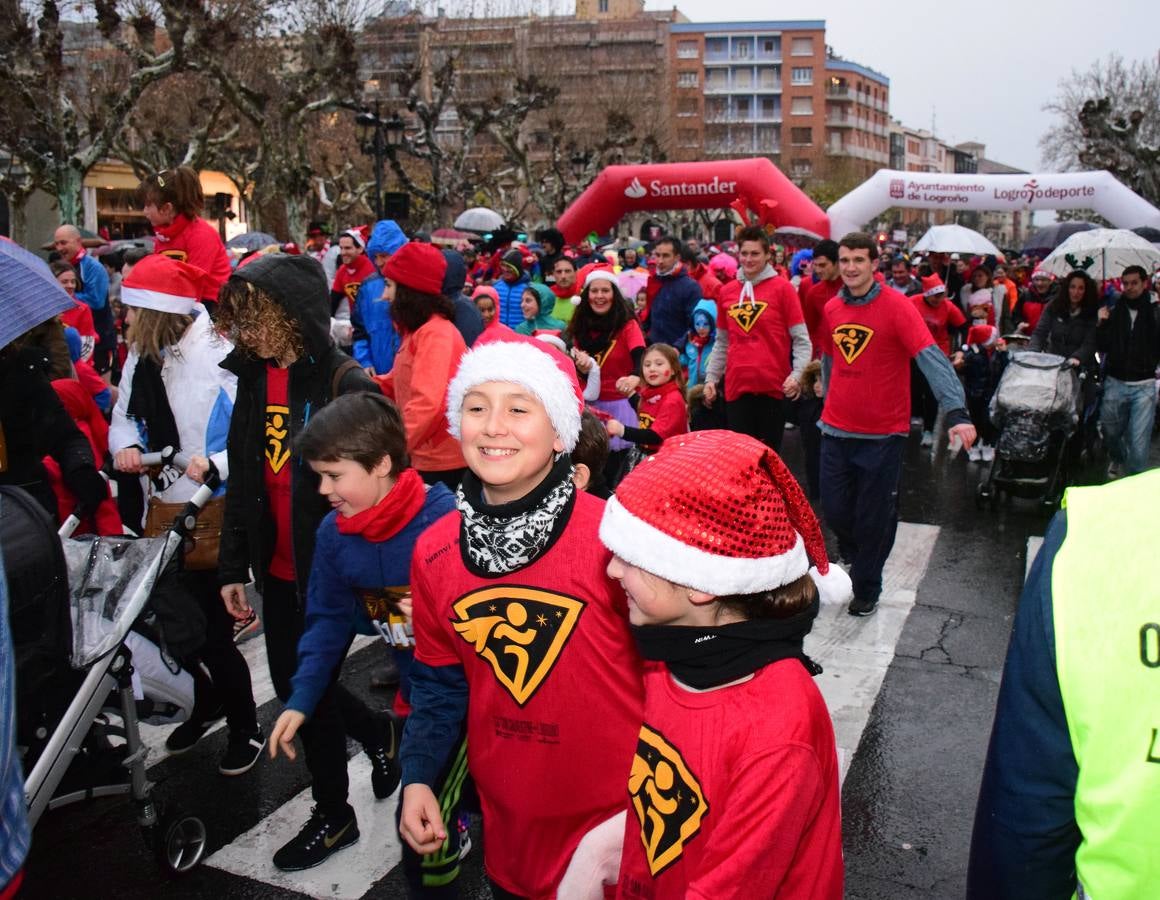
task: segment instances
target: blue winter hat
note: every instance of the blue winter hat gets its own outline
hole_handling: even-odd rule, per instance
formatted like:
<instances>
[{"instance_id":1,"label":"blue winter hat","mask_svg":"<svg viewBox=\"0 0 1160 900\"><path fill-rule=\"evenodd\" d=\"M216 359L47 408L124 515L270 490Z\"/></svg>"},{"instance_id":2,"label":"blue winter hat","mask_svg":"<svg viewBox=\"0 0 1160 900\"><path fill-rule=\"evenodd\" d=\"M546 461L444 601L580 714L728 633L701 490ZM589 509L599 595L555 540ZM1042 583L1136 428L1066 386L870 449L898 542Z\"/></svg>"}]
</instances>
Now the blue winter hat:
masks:
<instances>
[{"instance_id":1,"label":"blue winter hat","mask_svg":"<svg viewBox=\"0 0 1160 900\"><path fill-rule=\"evenodd\" d=\"M408 242L404 233L394 220L379 220L375 225L366 247L366 253L371 256L377 253L388 254L393 254Z\"/></svg>"},{"instance_id":2,"label":"blue winter hat","mask_svg":"<svg viewBox=\"0 0 1160 900\"><path fill-rule=\"evenodd\" d=\"M63 329L71 360L75 363L80 359L83 351L83 342L78 330L70 326L68 326Z\"/></svg>"}]
</instances>

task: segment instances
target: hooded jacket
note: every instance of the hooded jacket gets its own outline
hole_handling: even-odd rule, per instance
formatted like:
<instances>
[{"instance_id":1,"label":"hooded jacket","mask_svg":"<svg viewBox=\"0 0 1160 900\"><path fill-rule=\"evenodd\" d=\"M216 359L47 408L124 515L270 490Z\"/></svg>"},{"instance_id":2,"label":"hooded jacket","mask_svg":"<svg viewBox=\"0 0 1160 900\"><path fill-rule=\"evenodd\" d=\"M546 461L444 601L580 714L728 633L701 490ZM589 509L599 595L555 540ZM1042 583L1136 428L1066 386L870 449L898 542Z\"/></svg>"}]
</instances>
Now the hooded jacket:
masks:
<instances>
[{"instance_id":1,"label":"hooded jacket","mask_svg":"<svg viewBox=\"0 0 1160 900\"><path fill-rule=\"evenodd\" d=\"M497 312L497 317L502 316L501 322L514 330L524 321L520 303L524 289L530 284L530 278L525 270L517 282L509 283L501 277L491 285L496 289L501 304Z\"/></svg>"},{"instance_id":2,"label":"hooded jacket","mask_svg":"<svg viewBox=\"0 0 1160 900\"><path fill-rule=\"evenodd\" d=\"M566 327L566 323L559 319L553 317L549 311L544 311L547 305L549 310L554 309L555 297L550 288L542 284L532 283L527 286L526 290L530 290L535 294L537 303L537 315L532 319L525 319L514 329L518 334L531 335L540 330L561 331Z\"/></svg>"},{"instance_id":3,"label":"hooded jacket","mask_svg":"<svg viewBox=\"0 0 1160 900\"><path fill-rule=\"evenodd\" d=\"M1106 374L1120 381L1131 382L1153 380L1160 361L1160 302L1152 292L1146 290L1136 304L1136 316L1132 316L1132 303L1122 294L1106 321L1098 324L1096 333L1098 349L1106 355Z\"/></svg>"},{"instance_id":4,"label":"hooded jacket","mask_svg":"<svg viewBox=\"0 0 1160 900\"><path fill-rule=\"evenodd\" d=\"M686 370L688 387L692 388L704 382L707 371L707 365L715 344L716 336L717 307L714 301L704 298L696 305L693 315L693 326L690 330L687 342L681 357L682 364ZM698 313L703 313L709 319L709 334L706 340L701 344L695 330Z\"/></svg>"},{"instance_id":5,"label":"hooded jacket","mask_svg":"<svg viewBox=\"0 0 1160 900\"><path fill-rule=\"evenodd\" d=\"M468 348L473 345L484 329L482 318L476 306L463 292L467 277L467 267L462 255L454 250L441 250L446 262L446 270L441 289L442 294L451 299L455 307L454 325L463 338L465 344Z\"/></svg>"},{"instance_id":6,"label":"hooded jacket","mask_svg":"<svg viewBox=\"0 0 1160 900\"><path fill-rule=\"evenodd\" d=\"M251 567L260 591L274 551L275 525L270 512L264 477L266 446L267 361L236 347L220 365L238 376L237 392L228 438L229 479L221 537L218 574L220 584L246 583ZM289 418L288 441L292 443L313 414L331 400L334 372L351 358L331 344L328 289L322 267L310 257L273 254L247 264L232 276L262 289L277 301L301 331L305 351L289 368L288 392ZM296 455L291 460L291 535L299 598L305 598L317 527L330 509L328 501L318 493L319 477ZM377 392L377 386L360 368L351 367L338 382L338 394L363 390Z\"/></svg>"}]
</instances>

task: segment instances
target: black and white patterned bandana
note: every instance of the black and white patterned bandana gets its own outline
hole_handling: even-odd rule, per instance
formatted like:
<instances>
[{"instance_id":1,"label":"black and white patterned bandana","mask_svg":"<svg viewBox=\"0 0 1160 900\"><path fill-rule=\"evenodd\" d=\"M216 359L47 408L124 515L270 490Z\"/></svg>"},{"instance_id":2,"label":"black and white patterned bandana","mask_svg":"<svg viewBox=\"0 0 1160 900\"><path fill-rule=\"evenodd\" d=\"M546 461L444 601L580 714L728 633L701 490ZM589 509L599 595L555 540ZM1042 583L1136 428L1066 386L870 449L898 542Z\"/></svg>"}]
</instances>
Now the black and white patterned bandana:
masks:
<instances>
[{"instance_id":1,"label":"black and white patterned bandana","mask_svg":"<svg viewBox=\"0 0 1160 900\"><path fill-rule=\"evenodd\" d=\"M466 472L457 492L457 506L461 514L461 545L465 564L472 573L484 577L495 577L512 573L531 564L550 549L567 523L576 495L571 458L563 453L539 486L524 497L507 504L490 505L483 499L481 482L470 470Z\"/></svg>"}]
</instances>

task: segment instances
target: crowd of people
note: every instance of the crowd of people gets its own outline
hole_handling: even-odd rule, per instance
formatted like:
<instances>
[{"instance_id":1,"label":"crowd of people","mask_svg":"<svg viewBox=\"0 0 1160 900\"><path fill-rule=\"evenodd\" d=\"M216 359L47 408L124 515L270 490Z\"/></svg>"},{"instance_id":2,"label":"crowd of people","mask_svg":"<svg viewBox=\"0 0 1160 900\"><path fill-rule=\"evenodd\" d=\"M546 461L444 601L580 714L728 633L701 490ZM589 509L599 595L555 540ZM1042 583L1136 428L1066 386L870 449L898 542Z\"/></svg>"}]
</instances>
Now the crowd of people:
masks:
<instances>
[{"instance_id":1,"label":"crowd of people","mask_svg":"<svg viewBox=\"0 0 1160 900\"><path fill-rule=\"evenodd\" d=\"M154 254L95 260L70 223L56 230L53 274L76 305L0 350L1 410L7 455L0 482L25 487L58 519L80 506L90 533L157 535L202 482L223 484L204 515L211 536L184 557L182 581L206 622L202 648L182 662L196 676L194 711L167 739L169 753L187 752L223 717L229 728L220 774L241 777L268 754L305 755L315 806L302 830L272 857L285 872L312 867L360 839L347 776L346 736L359 742L371 761L374 796L386 800L402 785L397 815L412 897L453 896L460 857L468 848L467 809L483 814L485 868L496 898L617 896L627 898L765 896L838 899L843 885L837 766L832 727L802 643L823 600L862 618L875 613L896 531L903 452L909 439L932 447L938 421L974 463L992 459L996 438L987 407L1008 355L1024 344L1104 375L1101 427L1117 474L1146 469L1155 410L1160 320L1149 273L1131 266L1114 285L1098 285L1081 270L1058 281L1026 261L882 252L875 238L855 232L792 254L754 225L718 247L662 235L647 247L569 243L555 228L444 249L388 220L329 235L313 226L303 251L278 245L233 260L207 222L196 173L182 167L145 178L137 196L158 238ZM356 633L381 634L391 647L381 684L399 684L390 711L373 710L341 684L342 661ZM248 667L234 640L259 624L251 596L257 591L271 680L284 709L267 736L259 726ZM800 432L805 476L801 485L778 456L787 426ZM142 466L142 455L171 446L190 458L185 470ZM843 568L829 562L815 505L834 537ZM98 471L112 472L115 497Z\"/></svg>"}]
</instances>

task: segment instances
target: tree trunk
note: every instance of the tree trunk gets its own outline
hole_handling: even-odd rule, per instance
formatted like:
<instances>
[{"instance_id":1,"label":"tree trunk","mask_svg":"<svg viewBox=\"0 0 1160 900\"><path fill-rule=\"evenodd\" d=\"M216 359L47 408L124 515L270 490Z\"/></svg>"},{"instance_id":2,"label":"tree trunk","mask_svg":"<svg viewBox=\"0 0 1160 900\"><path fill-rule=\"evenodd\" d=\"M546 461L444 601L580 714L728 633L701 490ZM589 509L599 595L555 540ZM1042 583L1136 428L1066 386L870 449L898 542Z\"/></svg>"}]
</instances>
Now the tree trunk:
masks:
<instances>
[{"instance_id":1,"label":"tree trunk","mask_svg":"<svg viewBox=\"0 0 1160 900\"><path fill-rule=\"evenodd\" d=\"M83 206L83 173L67 162L57 167L56 176L56 198L61 224L72 224L81 227L84 221Z\"/></svg>"}]
</instances>

